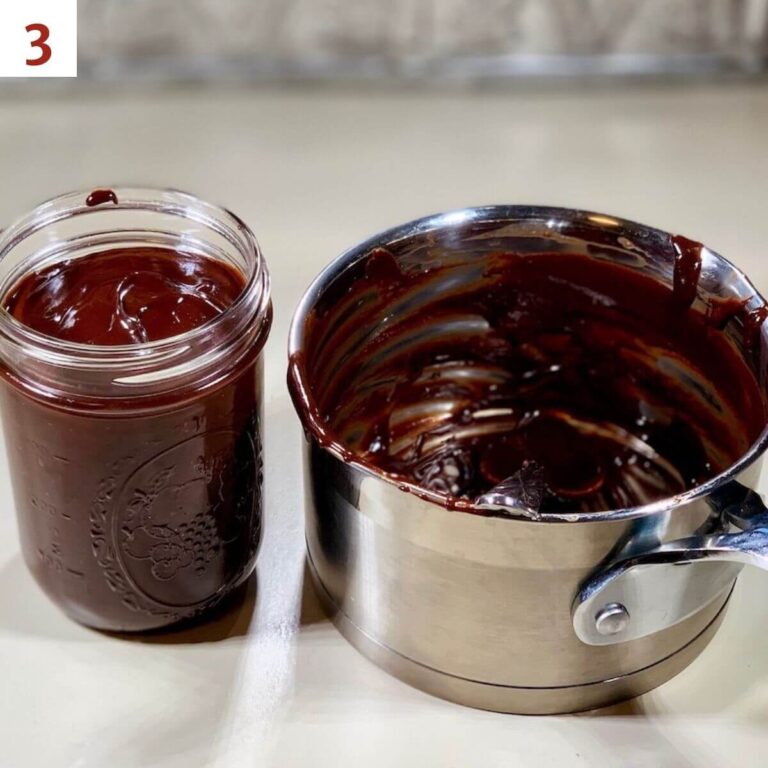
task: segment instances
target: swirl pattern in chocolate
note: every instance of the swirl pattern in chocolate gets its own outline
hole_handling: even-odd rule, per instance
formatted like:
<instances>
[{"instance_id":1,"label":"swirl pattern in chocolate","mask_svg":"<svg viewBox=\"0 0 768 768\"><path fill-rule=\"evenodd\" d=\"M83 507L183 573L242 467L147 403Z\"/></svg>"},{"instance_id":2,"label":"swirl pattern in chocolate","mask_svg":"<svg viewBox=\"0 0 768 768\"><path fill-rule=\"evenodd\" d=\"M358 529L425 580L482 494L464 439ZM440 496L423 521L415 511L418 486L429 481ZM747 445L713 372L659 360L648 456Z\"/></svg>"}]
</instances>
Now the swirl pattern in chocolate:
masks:
<instances>
[{"instance_id":1,"label":"swirl pattern in chocolate","mask_svg":"<svg viewBox=\"0 0 768 768\"><path fill-rule=\"evenodd\" d=\"M217 316L234 302L245 286L241 274L226 263L203 255L164 248L143 246L117 248L57 262L27 275L4 297L5 308L20 322L40 333L70 342L97 345L123 345L145 343L175 336L195 328Z\"/></svg>"},{"instance_id":2,"label":"swirl pattern in chocolate","mask_svg":"<svg viewBox=\"0 0 768 768\"><path fill-rule=\"evenodd\" d=\"M346 271L326 292L306 324L307 352L292 362L294 383L311 371L312 400L323 434L318 438L342 445L347 455L462 508L498 486L520 487L520 477L541 486L521 490L540 505L537 512L584 512L628 508L662 499L695 487L727 468L747 450L765 423L763 397L752 372L731 339L694 303L701 269L701 245L679 237L674 241L674 280L667 285L619 261L584 253L540 252L440 253L427 244L417 258L378 249ZM751 317L739 317L747 341Z\"/></svg>"}]
</instances>

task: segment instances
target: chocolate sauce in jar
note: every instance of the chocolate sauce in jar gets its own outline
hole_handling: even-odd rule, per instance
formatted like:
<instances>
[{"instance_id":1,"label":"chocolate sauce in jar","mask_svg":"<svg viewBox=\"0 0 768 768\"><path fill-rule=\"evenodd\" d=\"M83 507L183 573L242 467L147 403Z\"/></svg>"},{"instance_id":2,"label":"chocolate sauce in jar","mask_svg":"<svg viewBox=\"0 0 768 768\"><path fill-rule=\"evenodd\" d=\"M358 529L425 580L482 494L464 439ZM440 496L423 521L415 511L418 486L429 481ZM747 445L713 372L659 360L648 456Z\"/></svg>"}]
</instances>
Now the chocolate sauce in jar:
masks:
<instances>
[{"instance_id":1,"label":"chocolate sauce in jar","mask_svg":"<svg viewBox=\"0 0 768 768\"><path fill-rule=\"evenodd\" d=\"M475 258L408 260L379 249L338 277L307 320L305 354L292 360L291 382L313 381L312 400L320 425L318 440L342 445L348 455L455 507L465 508L497 487L519 487L540 506L536 513L590 512L625 508L655 501L693 488L727 468L747 450L766 420L756 379L729 339L693 303L701 270L701 245L676 237L673 286L608 259L567 252L517 253L500 250Z\"/></svg>"},{"instance_id":2,"label":"chocolate sauce in jar","mask_svg":"<svg viewBox=\"0 0 768 768\"><path fill-rule=\"evenodd\" d=\"M134 248L119 248L74 259L65 259L28 275L16 285L4 299L4 306L18 321L40 333L65 341L93 345L119 345L145 343L175 336L197 327L212 319L231 306L244 287L243 276L226 264L198 254L147 246Z\"/></svg>"},{"instance_id":3,"label":"chocolate sauce in jar","mask_svg":"<svg viewBox=\"0 0 768 768\"><path fill-rule=\"evenodd\" d=\"M41 587L69 616L92 627L120 631L145 631L197 616L219 603L252 573L261 532L261 469L262 349L271 321L266 273L254 273L266 281L266 298L248 277L248 262L217 258L192 250L154 245L149 242L61 255L57 261L26 270L0 297L0 402L24 559ZM221 212L221 226L240 227ZM243 260L251 259L246 243L242 248Z\"/></svg>"}]
</instances>

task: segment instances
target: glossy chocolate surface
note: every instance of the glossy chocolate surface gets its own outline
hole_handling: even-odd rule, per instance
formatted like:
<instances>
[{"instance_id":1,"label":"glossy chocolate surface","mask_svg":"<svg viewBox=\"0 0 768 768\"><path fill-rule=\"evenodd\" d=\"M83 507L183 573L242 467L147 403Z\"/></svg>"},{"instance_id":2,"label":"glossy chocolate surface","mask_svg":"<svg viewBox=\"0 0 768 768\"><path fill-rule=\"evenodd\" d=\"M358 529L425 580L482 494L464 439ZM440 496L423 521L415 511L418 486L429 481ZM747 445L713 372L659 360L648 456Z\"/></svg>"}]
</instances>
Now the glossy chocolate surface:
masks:
<instances>
[{"instance_id":1,"label":"glossy chocolate surface","mask_svg":"<svg viewBox=\"0 0 768 768\"><path fill-rule=\"evenodd\" d=\"M243 277L226 263L197 254L156 247L114 249L74 259L64 260L25 276L4 299L4 305L18 321L40 333L70 342L99 345L119 345L143 343L171 337L193 329L217 316L234 302L244 287Z\"/></svg>"},{"instance_id":2,"label":"glossy chocolate surface","mask_svg":"<svg viewBox=\"0 0 768 768\"><path fill-rule=\"evenodd\" d=\"M586 254L494 252L479 258L400 259L380 248L341 275L321 299L306 325L307 353L293 358L293 381L310 378L321 443L337 442L353 458L442 498L448 507L474 500L497 486L515 489L541 512L597 511L626 508L665 498L696 486L727 468L747 450L765 424L763 400L753 373L723 329L724 322L738 318L745 348L766 316L737 307L705 308L694 306L702 265L700 244L675 237L673 287L618 262Z\"/></svg>"}]
</instances>

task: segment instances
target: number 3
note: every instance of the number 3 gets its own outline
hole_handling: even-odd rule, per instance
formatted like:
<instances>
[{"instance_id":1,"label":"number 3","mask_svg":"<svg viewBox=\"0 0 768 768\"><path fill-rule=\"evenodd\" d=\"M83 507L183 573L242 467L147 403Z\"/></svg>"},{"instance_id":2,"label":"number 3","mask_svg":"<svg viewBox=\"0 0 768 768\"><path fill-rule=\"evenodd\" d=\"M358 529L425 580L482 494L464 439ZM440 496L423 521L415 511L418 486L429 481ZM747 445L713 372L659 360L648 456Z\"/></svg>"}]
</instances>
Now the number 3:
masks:
<instances>
[{"instance_id":1,"label":"number 3","mask_svg":"<svg viewBox=\"0 0 768 768\"><path fill-rule=\"evenodd\" d=\"M26 27L26 31L30 33L37 32L40 36L30 43L32 47L40 49L40 54L38 58L34 59L27 59L25 63L29 66L40 66L45 64L52 58L52 51L50 47L47 43L50 35L50 30L45 24L31 24Z\"/></svg>"}]
</instances>

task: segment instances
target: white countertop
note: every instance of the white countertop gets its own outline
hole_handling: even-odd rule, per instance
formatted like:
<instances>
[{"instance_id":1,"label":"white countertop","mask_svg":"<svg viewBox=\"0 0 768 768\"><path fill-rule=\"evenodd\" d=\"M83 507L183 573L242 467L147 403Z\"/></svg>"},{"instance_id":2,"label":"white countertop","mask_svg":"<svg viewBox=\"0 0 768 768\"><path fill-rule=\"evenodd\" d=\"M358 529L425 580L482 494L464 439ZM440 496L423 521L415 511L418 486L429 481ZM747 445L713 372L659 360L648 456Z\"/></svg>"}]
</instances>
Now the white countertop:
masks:
<instances>
[{"instance_id":1,"label":"white countertop","mask_svg":"<svg viewBox=\"0 0 768 768\"><path fill-rule=\"evenodd\" d=\"M420 95L186 90L110 97L106 92L44 100L0 99L0 222L6 222L47 197L74 188L134 182L180 187L232 208L255 229L272 270L276 315L266 357L266 530L258 564L258 593L217 621L190 630L131 641L105 636L73 624L46 600L27 573L20 557L5 457L0 463L0 768L171 768L276 766L398 767L618 766L766 766L768 759L768 575L744 572L720 632L698 660L672 682L632 703L580 716L526 718L475 711L435 699L387 676L352 649L322 616L304 579L300 432L285 386L287 324L301 293L314 275L341 250L377 230L437 210L486 203L545 203L587 208L628 217L702 240L744 268L763 292L768 291L768 89L724 86L718 88L561 91L468 95Z\"/></svg>"}]
</instances>

